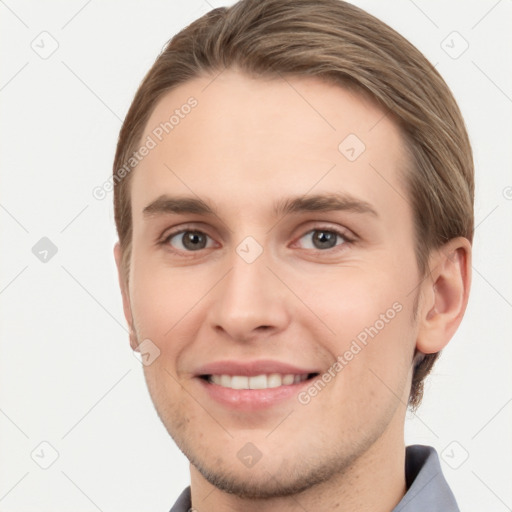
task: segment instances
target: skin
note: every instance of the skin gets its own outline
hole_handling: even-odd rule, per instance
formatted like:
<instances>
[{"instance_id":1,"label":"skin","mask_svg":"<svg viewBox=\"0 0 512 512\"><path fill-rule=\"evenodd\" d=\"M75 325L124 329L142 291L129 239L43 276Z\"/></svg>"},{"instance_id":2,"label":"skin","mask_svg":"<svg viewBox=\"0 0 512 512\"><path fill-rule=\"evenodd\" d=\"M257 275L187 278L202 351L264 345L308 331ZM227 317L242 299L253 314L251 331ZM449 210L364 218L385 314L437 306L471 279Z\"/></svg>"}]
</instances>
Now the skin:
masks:
<instances>
[{"instance_id":1,"label":"skin","mask_svg":"<svg viewBox=\"0 0 512 512\"><path fill-rule=\"evenodd\" d=\"M454 239L429 256L430 276L420 277L414 251L413 216L401 172L407 165L400 129L378 106L354 93L309 77L267 80L250 78L236 70L226 70L214 80L212 75L195 79L164 95L151 115L143 139L192 95L199 103L138 165L131 182L133 242L128 283L123 277L119 243L115 248L126 319L132 330L131 348L148 338L160 349L160 357L143 369L151 396L166 429L191 462L192 506L200 511L241 510L292 511L296 510L391 511L406 492L404 473L405 449L403 432L415 347L424 353L435 353L446 345L460 323L467 303L470 283L470 243L464 238ZM293 397L278 406L252 412L232 409L211 400L194 374L198 366L223 359L248 360L271 359L326 372L362 330L374 324L396 302L402 309L306 406ZM336 192L348 194L371 205L377 215L350 211L299 212L276 217L272 205L283 198ZM143 215L144 208L163 194L199 197L215 207L218 215L178 214ZM186 250L181 234L159 245L173 230L185 228L205 232L208 242L203 250ZM356 134L367 149L352 163L337 148L347 134ZM255 239L264 252L249 264L235 250L248 235ZM312 229L341 231L333 248L317 248ZM249 469L236 454L250 441L263 456Z\"/></svg>"}]
</instances>

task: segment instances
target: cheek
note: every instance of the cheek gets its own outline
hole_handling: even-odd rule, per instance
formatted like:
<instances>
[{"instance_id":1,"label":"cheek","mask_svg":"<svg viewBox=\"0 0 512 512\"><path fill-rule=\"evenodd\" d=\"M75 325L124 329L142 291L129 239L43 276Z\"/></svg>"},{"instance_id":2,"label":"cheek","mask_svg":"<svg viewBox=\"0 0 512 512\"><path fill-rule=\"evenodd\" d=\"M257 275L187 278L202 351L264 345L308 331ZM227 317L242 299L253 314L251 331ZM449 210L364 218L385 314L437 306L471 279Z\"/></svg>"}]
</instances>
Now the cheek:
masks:
<instances>
[{"instance_id":1,"label":"cheek","mask_svg":"<svg viewBox=\"0 0 512 512\"><path fill-rule=\"evenodd\" d=\"M173 418L173 422L180 425L189 421L188 416L178 413L186 404L178 382L176 363L182 350L193 337L194 333L185 331L191 326L187 320L193 305L197 300L193 293L188 292L183 280L177 280L168 269L144 264L134 269L132 295L133 313L139 341L149 339L158 347L159 353L152 363L143 367L145 377L149 392L160 416L164 418Z\"/></svg>"},{"instance_id":2,"label":"cheek","mask_svg":"<svg viewBox=\"0 0 512 512\"><path fill-rule=\"evenodd\" d=\"M196 299L197 291L193 284L187 287L187 280L182 278L177 279L171 270L159 265L152 265L148 262L138 264L133 273L133 282L131 296L133 311L140 335L151 338L151 336L161 339L169 335L186 315Z\"/></svg>"},{"instance_id":3,"label":"cheek","mask_svg":"<svg viewBox=\"0 0 512 512\"><path fill-rule=\"evenodd\" d=\"M337 366L337 373L341 376L337 384L352 394L358 395L365 389L367 399L371 394L376 401L391 393L402 395L406 377L409 371L415 344L415 327L412 320L413 312L414 293L408 293L413 287L387 268L387 272L360 272L349 268L337 281L332 281L330 287L325 286L329 293L318 293L315 302L318 314L335 334L328 337L328 350L334 360L339 360L342 367Z\"/></svg>"},{"instance_id":4,"label":"cheek","mask_svg":"<svg viewBox=\"0 0 512 512\"><path fill-rule=\"evenodd\" d=\"M347 268L340 270L335 274L315 279L309 286L305 293L314 313L321 319L334 331L333 338L344 340L356 338L359 334L363 340L369 329L374 332L375 328L379 331L389 330L389 325L399 323L404 316L411 317L406 312L412 299L406 295L404 290L408 287L388 270L384 272L373 272L368 269Z\"/></svg>"},{"instance_id":5,"label":"cheek","mask_svg":"<svg viewBox=\"0 0 512 512\"><path fill-rule=\"evenodd\" d=\"M342 332L338 338L336 346L331 346L330 351L335 361L331 368L336 377L327 386L332 386L331 392L323 393L316 407L329 411L336 423L353 434L357 438L371 431L377 423L389 421L395 410L407 401L410 371L413 348L409 311L404 309L394 315L395 310L389 315L387 324L379 318L375 322L375 316L369 315L367 309L365 319L359 311L358 319L352 319L346 334ZM381 309L379 305L375 305L375 311L385 313L387 309Z\"/></svg>"},{"instance_id":6,"label":"cheek","mask_svg":"<svg viewBox=\"0 0 512 512\"><path fill-rule=\"evenodd\" d=\"M151 365L144 368L149 387L152 394L156 393L160 395L167 389L169 393L174 393L179 386L172 378L180 378L178 364L183 353L193 345L204 317L204 299L211 287L211 280L205 275L197 276L198 272L193 273L190 269L172 269L164 265L141 263L133 270L133 284L131 293L132 309L139 341L149 339L156 344L160 352L158 357Z\"/></svg>"}]
</instances>

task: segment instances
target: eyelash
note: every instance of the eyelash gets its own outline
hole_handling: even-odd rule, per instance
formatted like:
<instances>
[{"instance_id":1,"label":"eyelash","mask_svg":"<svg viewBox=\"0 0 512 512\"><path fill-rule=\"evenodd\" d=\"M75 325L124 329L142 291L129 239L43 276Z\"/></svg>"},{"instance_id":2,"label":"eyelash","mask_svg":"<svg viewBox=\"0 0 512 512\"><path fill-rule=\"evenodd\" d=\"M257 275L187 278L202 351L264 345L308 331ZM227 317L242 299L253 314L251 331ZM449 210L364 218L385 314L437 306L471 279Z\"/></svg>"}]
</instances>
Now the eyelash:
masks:
<instances>
[{"instance_id":1,"label":"eyelash","mask_svg":"<svg viewBox=\"0 0 512 512\"><path fill-rule=\"evenodd\" d=\"M301 235L298 240L309 234L316 232L322 232L333 233L345 241L344 242L336 245L334 247L326 249L304 249L314 253L328 253L337 252L345 249L345 246L355 243L355 238L349 236L346 232L329 227L321 226L315 226L314 228L310 229ZM172 238L182 233L192 232L204 235L211 239L211 238L208 234L201 230L190 227L186 227L165 235L162 240L158 242L158 245L166 246L173 253L181 254L184 252L191 256L195 253L200 253L205 249L200 249L196 251L184 251L172 248L169 243Z\"/></svg>"}]
</instances>

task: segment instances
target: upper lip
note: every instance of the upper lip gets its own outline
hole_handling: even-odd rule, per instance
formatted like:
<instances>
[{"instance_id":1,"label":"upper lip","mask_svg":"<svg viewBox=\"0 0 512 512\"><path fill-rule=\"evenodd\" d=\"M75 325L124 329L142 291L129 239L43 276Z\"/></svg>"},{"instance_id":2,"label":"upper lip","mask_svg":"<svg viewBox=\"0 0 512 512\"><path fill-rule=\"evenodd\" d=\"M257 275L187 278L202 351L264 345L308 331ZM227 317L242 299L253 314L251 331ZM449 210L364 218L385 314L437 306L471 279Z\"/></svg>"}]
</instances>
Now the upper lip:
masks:
<instances>
[{"instance_id":1,"label":"upper lip","mask_svg":"<svg viewBox=\"0 0 512 512\"><path fill-rule=\"evenodd\" d=\"M300 367L277 361L271 360L237 361L228 360L223 361L218 361L206 364L198 368L195 372L196 376L213 375L232 375L253 376L276 373L285 375L286 374L302 375L304 374L319 373L318 369L313 369L304 367Z\"/></svg>"}]
</instances>

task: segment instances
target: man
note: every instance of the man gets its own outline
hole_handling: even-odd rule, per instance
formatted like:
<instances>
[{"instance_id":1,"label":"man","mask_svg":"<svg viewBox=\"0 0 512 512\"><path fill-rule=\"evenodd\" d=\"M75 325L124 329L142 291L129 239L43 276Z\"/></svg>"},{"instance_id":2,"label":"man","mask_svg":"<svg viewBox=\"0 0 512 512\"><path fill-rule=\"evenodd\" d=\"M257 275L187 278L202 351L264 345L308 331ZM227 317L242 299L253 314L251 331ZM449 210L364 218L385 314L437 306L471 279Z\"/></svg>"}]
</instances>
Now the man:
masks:
<instances>
[{"instance_id":1,"label":"man","mask_svg":"<svg viewBox=\"0 0 512 512\"><path fill-rule=\"evenodd\" d=\"M416 408L421 401L423 380L461 322L467 304L470 284L474 181L471 151L461 114L446 84L421 54L391 28L357 8L338 0L243 0L230 8L214 9L175 36L156 61L139 88L121 130L114 165L114 203L119 242L114 249L132 349L149 354L143 368L150 393L163 424L190 462L191 482L171 510L225 511L229 510L458 511L433 447L403 446L406 407Z\"/></svg>"}]
</instances>

